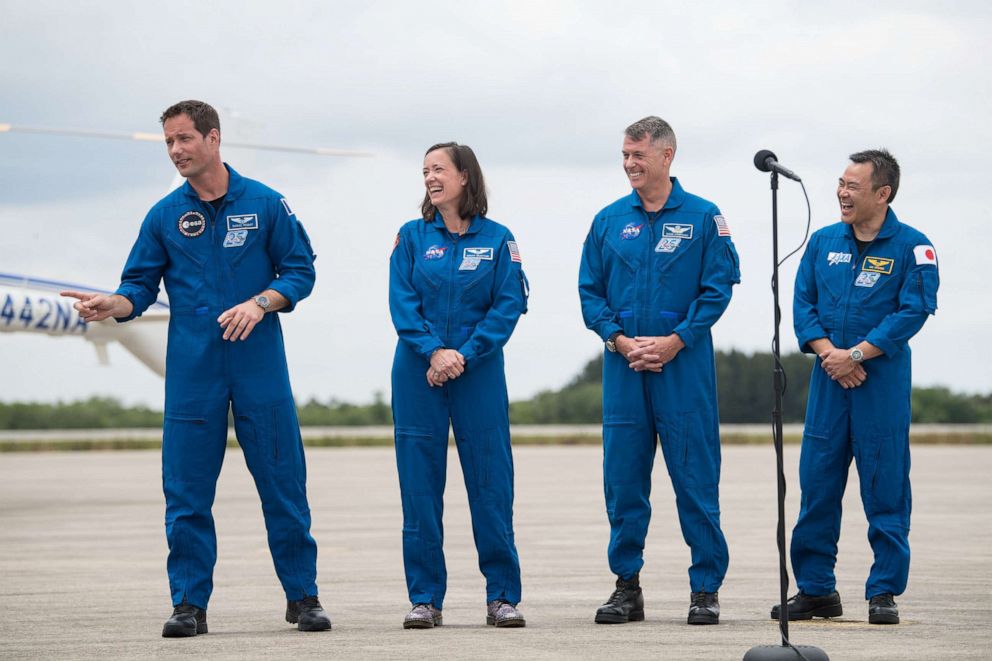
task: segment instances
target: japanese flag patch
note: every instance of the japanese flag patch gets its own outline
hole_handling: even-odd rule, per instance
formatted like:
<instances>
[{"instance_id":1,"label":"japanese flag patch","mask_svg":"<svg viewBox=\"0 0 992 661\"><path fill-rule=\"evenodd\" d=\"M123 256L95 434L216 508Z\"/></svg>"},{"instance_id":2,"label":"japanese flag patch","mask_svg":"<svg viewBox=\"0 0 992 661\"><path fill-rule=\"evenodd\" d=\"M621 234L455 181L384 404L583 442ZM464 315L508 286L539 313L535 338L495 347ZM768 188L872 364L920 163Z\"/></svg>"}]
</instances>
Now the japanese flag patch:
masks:
<instances>
[{"instance_id":1,"label":"japanese flag patch","mask_svg":"<svg viewBox=\"0 0 992 661\"><path fill-rule=\"evenodd\" d=\"M913 250L916 262L916 265L923 265L928 264L937 265L936 253L933 247L929 245L916 245Z\"/></svg>"}]
</instances>

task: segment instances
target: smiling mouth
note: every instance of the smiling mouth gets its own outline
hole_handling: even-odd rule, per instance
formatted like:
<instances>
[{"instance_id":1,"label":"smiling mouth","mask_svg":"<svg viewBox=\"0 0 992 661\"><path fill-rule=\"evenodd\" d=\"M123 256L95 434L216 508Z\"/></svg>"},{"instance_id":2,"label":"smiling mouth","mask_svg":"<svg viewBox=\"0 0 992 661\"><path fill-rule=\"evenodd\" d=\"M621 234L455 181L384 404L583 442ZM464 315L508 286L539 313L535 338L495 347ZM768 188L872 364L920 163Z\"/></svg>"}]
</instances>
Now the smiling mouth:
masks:
<instances>
[{"instance_id":1,"label":"smiling mouth","mask_svg":"<svg viewBox=\"0 0 992 661\"><path fill-rule=\"evenodd\" d=\"M441 193L443 190L443 188L438 186L433 186L435 187L429 187L428 190L429 194L433 195Z\"/></svg>"},{"instance_id":2,"label":"smiling mouth","mask_svg":"<svg viewBox=\"0 0 992 661\"><path fill-rule=\"evenodd\" d=\"M644 173L639 171L635 172L628 171L627 173L628 177L632 180L637 179L642 177Z\"/></svg>"},{"instance_id":3,"label":"smiling mouth","mask_svg":"<svg viewBox=\"0 0 992 661\"><path fill-rule=\"evenodd\" d=\"M853 204L842 202L840 202L840 207L843 213L844 212L849 212L853 210Z\"/></svg>"},{"instance_id":4,"label":"smiling mouth","mask_svg":"<svg viewBox=\"0 0 992 661\"><path fill-rule=\"evenodd\" d=\"M189 165L191 161L191 159L180 159L175 161L175 164L177 168L183 168Z\"/></svg>"}]
</instances>

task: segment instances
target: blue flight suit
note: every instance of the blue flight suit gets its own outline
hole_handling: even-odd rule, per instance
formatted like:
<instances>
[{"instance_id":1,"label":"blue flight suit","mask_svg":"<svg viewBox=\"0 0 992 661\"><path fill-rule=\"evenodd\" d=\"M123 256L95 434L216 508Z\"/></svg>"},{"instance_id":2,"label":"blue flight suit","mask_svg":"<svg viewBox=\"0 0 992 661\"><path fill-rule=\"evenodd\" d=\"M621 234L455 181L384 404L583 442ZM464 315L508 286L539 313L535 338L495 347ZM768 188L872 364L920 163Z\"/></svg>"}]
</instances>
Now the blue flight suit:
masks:
<instances>
[{"instance_id":1,"label":"blue flight suit","mask_svg":"<svg viewBox=\"0 0 992 661\"><path fill-rule=\"evenodd\" d=\"M395 443L403 513L403 548L406 579L411 603L430 603L442 610L446 589L442 518L450 420L466 485L480 570L486 578L487 601L502 599L516 605L521 599L520 571L512 524L513 468L509 430L508 403L502 348L512 333L520 315L527 311L528 286L514 237L507 228L485 217L475 216L464 236L448 232L439 213L432 221L412 220L400 229L390 261L389 308L398 336L392 371L392 407L395 429ZM464 374L440 387L430 387L426 379L431 354L441 347L458 350L466 360Z\"/></svg>"},{"instance_id":2,"label":"blue flight suit","mask_svg":"<svg viewBox=\"0 0 992 661\"><path fill-rule=\"evenodd\" d=\"M281 195L260 183L243 177L226 165L230 176L228 191L219 211L200 199L188 182L162 199L148 213L125 266L118 292L134 304L133 319L154 302L162 279L170 299L163 448L163 484L166 501L166 532L169 548L167 564L173 605L185 602L206 609L212 590L212 573L216 558L216 535L211 510L227 442L228 412L232 406L236 433L259 494L275 568L289 601L316 595L316 544L309 531L311 519L305 488L306 475L303 449L286 361L279 315L266 313L245 341L223 341L218 315L268 288L279 292L288 300L287 312L310 293L315 280L314 256L306 232Z\"/></svg>"},{"instance_id":3,"label":"blue flight suit","mask_svg":"<svg viewBox=\"0 0 992 661\"><path fill-rule=\"evenodd\" d=\"M579 276L579 290L585 324L604 341L618 331L629 337L679 335L686 345L660 373L633 371L622 354L604 351L603 388L604 487L611 532L608 554L611 571L627 580L643 567L643 549L650 519L651 476L658 438L675 492L682 534L691 551L690 590L716 592L722 583L729 560L726 542L720 527L718 487L721 461L715 363L710 329L729 304L733 285L740 281L739 261L723 216L713 203L685 192L676 178L672 178L673 189L660 214L651 221L636 191L598 212L584 245Z\"/></svg>"},{"instance_id":4,"label":"blue flight suit","mask_svg":"<svg viewBox=\"0 0 992 661\"><path fill-rule=\"evenodd\" d=\"M861 386L845 390L828 376L817 361L813 366L800 460L801 509L791 540L791 559L798 586L806 595L825 595L836 589L834 572L841 521L841 504L853 455L858 468L861 497L869 525L868 536L875 558L866 583L865 599L884 593L901 594L907 584L910 556L908 537L911 507L909 434L911 393L911 352L907 342L936 310L939 279L934 250L925 235L899 221L890 207L879 234L860 256L851 227L840 222L813 233L797 273L794 295L794 327L802 352L811 353L810 341L827 337L837 348L849 348L865 340L883 351L883 355L862 363L868 377Z\"/></svg>"}]
</instances>

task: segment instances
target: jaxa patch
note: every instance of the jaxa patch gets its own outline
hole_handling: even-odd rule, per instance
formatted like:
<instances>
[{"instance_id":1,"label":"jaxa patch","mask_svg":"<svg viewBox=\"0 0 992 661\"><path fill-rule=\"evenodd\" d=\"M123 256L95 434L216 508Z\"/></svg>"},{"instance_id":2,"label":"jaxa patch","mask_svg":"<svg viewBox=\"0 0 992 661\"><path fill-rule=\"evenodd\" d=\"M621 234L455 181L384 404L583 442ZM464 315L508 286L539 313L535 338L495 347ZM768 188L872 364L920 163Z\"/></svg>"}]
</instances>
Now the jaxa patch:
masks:
<instances>
[{"instance_id":1,"label":"jaxa patch","mask_svg":"<svg viewBox=\"0 0 992 661\"><path fill-rule=\"evenodd\" d=\"M663 226L662 238L673 238L686 239L688 240L693 238L693 225L689 224L665 223Z\"/></svg>"},{"instance_id":2,"label":"jaxa patch","mask_svg":"<svg viewBox=\"0 0 992 661\"><path fill-rule=\"evenodd\" d=\"M257 214L244 214L246 215L226 216L227 230L229 231L242 230L256 230L259 228Z\"/></svg>"},{"instance_id":3,"label":"jaxa patch","mask_svg":"<svg viewBox=\"0 0 992 661\"><path fill-rule=\"evenodd\" d=\"M667 238L663 237L655 247L654 251L660 253L673 253L678 248L682 241L682 238Z\"/></svg>"},{"instance_id":4,"label":"jaxa patch","mask_svg":"<svg viewBox=\"0 0 992 661\"><path fill-rule=\"evenodd\" d=\"M281 198L280 201L284 208L288 216L292 216L295 214L290 207L287 200L285 198Z\"/></svg>"},{"instance_id":5,"label":"jaxa patch","mask_svg":"<svg viewBox=\"0 0 992 661\"><path fill-rule=\"evenodd\" d=\"M438 260L443 258L448 250L448 246L431 245L425 252L423 256L424 260Z\"/></svg>"},{"instance_id":6,"label":"jaxa patch","mask_svg":"<svg viewBox=\"0 0 992 661\"><path fill-rule=\"evenodd\" d=\"M882 274L878 272L862 271L859 275L855 282L855 286L862 287L874 287Z\"/></svg>"},{"instance_id":7,"label":"jaxa patch","mask_svg":"<svg viewBox=\"0 0 992 661\"><path fill-rule=\"evenodd\" d=\"M248 229L243 229L241 230L232 230L227 232L223 245L224 248L244 246L248 233Z\"/></svg>"},{"instance_id":8,"label":"jaxa patch","mask_svg":"<svg viewBox=\"0 0 992 661\"><path fill-rule=\"evenodd\" d=\"M494 249L491 247L473 247L463 249L463 260L474 259L478 261L492 261L494 256Z\"/></svg>"},{"instance_id":9,"label":"jaxa patch","mask_svg":"<svg viewBox=\"0 0 992 661\"><path fill-rule=\"evenodd\" d=\"M827 258L828 260L828 264L831 266L843 263L850 263L852 258L852 253L828 252Z\"/></svg>"},{"instance_id":10,"label":"jaxa patch","mask_svg":"<svg viewBox=\"0 0 992 661\"><path fill-rule=\"evenodd\" d=\"M200 236L204 232L206 225L205 217L200 213L196 211L188 211L181 216L178 221L178 227L181 234L188 238L194 238Z\"/></svg>"},{"instance_id":11,"label":"jaxa patch","mask_svg":"<svg viewBox=\"0 0 992 661\"><path fill-rule=\"evenodd\" d=\"M895 259L866 256L863 263L862 271L874 272L882 274L891 274Z\"/></svg>"},{"instance_id":12,"label":"jaxa patch","mask_svg":"<svg viewBox=\"0 0 992 661\"><path fill-rule=\"evenodd\" d=\"M620 231L620 240L629 240L637 238L640 234L644 223L639 224L629 223Z\"/></svg>"}]
</instances>

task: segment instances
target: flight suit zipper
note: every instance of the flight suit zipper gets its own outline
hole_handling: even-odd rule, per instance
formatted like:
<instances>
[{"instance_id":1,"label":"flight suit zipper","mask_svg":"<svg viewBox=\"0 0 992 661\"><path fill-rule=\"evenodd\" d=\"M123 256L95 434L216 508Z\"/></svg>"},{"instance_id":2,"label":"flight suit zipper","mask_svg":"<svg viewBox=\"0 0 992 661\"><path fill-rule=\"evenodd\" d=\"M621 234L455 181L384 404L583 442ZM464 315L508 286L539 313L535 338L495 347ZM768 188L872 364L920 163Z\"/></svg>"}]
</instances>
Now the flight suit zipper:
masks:
<instances>
[{"instance_id":1,"label":"flight suit zipper","mask_svg":"<svg viewBox=\"0 0 992 661\"><path fill-rule=\"evenodd\" d=\"M453 294L455 286L457 282L457 274L455 266L458 251L457 250L460 235L455 234L452 241L453 245L453 252L451 262L449 282L449 292L445 336L445 342L450 341L451 335L451 319L453 311ZM449 230L449 238L451 234Z\"/></svg>"}]
</instances>

